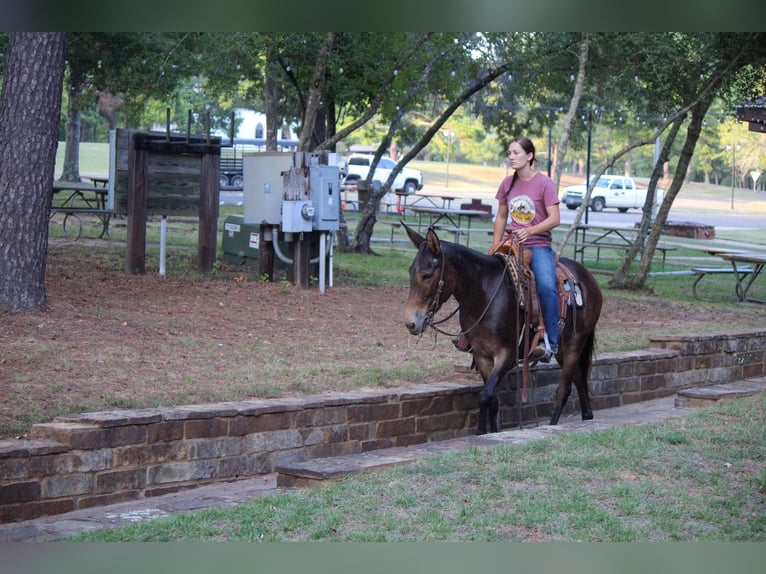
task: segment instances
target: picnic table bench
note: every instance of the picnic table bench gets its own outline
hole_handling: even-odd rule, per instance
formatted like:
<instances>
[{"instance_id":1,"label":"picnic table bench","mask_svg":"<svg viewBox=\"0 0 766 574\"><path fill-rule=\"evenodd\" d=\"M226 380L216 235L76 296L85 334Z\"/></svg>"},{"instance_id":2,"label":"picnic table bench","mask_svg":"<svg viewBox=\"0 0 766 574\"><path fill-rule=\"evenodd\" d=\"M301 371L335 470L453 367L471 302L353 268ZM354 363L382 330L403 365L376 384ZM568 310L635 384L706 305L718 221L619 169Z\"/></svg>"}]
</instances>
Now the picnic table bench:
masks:
<instances>
[{"instance_id":1,"label":"picnic table bench","mask_svg":"<svg viewBox=\"0 0 766 574\"><path fill-rule=\"evenodd\" d=\"M626 243L616 243L600 241L580 241L572 244L574 249L576 259L579 252L581 262L584 257L584 252L586 248L596 248L596 262L600 261L600 253L601 249L606 249L626 251L632 246ZM659 244L654 248L662 253L661 265L664 270L667 252L677 250L676 246L662 245Z\"/></svg>"},{"instance_id":2,"label":"picnic table bench","mask_svg":"<svg viewBox=\"0 0 766 574\"><path fill-rule=\"evenodd\" d=\"M697 276L692 285L692 289L693 295L696 299L701 300L713 301L715 299L706 299L700 296L697 291L697 287L700 281L707 275L726 274L732 275L736 272L739 276L735 289L738 299L742 298L740 291L740 282L753 272L753 267L738 267L736 271L731 267L695 267L690 270Z\"/></svg>"},{"instance_id":3,"label":"picnic table bench","mask_svg":"<svg viewBox=\"0 0 766 574\"><path fill-rule=\"evenodd\" d=\"M492 236L494 230L483 228L459 227L447 224L442 224L438 223L433 225L433 228L454 235L454 243L460 243L460 236L466 236L466 246L469 246L471 233L487 233Z\"/></svg>"},{"instance_id":4,"label":"picnic table bench","mask_svg":"<svg viewBox=\"0 0 766 574\"><path fill-rule=\"evenodd\" d=\"M107 207L107 202L109 191L107 186L108 180L100 178L92 178L93 183L55 181L52 185L51 219L55 213L65 213L63 224L65 233L73 235L74 239L79 239L82 231L82 221L79 214L93 214L101 221L101 232L98 238L109 237L109 224L112 213ZM58 193L64 196L63 200L57 197Z\"/></svg>"}]
</instances>

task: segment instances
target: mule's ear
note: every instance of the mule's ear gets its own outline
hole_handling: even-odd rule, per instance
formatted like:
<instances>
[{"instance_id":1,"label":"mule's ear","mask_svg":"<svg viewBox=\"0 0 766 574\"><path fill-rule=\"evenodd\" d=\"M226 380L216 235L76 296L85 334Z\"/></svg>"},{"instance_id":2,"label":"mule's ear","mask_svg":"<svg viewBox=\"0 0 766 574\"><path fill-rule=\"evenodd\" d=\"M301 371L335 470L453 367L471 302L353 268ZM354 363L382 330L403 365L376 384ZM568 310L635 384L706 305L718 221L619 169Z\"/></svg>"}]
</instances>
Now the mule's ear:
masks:
<instances>
[{"instance_id":1,"label":"mule's ear","mask_svg":"<svg viewBox=\"0 0 766 574\"><path fill-rule=\"evenodd\" d=\"M431 252L435 255L441 252L440 240L437 235L433 229L429 227L427 234L425 239Z\"/></svg>"},{"instance_id":2,"label":"mule's ear","mask_svg":"<svg viewBox=\"0 0 766 574\"><path fill-rule=\"evenodd\" d=\"M416 248L419 248L420 246L425 240L421 235L402 221L399 221L404 228L409 238Z\"/></svg>"}]
</instances>

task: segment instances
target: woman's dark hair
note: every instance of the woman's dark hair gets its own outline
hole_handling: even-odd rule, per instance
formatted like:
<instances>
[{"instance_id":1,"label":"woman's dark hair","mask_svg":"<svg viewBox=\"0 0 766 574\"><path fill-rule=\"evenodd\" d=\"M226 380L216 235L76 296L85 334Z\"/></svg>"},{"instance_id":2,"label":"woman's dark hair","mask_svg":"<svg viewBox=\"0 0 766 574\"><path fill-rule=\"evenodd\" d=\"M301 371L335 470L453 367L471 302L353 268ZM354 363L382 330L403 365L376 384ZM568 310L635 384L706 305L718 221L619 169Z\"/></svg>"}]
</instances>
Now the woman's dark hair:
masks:
<instances>
[{"instance_id":1,"label":"woman's dark hair","mask_svg":"<svg viewBox=\"0 0 766 574\"><path fill-rule=\"evenodd\" d=\"M536 161L536 150L533 142L528 138L523 136L519 136L509 143L518 143L527 154L531 153L533 157L529 162L533 165ZM518 172L515 171L509 188L509 192L513 188L518 178Z\"/></svg>"}]
</instances>

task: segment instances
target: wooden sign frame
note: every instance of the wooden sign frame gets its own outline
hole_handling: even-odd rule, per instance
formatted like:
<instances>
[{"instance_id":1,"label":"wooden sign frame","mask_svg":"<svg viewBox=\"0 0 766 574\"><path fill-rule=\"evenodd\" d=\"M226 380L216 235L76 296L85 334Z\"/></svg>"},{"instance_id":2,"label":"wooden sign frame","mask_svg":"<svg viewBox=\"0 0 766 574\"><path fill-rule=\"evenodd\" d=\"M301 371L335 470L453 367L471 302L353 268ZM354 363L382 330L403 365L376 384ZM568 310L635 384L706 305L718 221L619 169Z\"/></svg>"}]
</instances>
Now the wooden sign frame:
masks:
<instances>
[{"instance_id":1,"label":"wooden sign frame","mask_svg":"<svg viewBox=\"0 0 766 574\"><path fill-rule=\"evenodd\" d=\"M146 220L148 215L197 214L199 218L198 255L198 267L205 272L212 270L217 250L217 224L219 205L220 137L184 136L159 132L144 132L132 130L117 130L115 137L114 190L114 213L128 215L127 238L126 272L132 274L145 274L146 244Z\"/></svg>"}]
</instances>

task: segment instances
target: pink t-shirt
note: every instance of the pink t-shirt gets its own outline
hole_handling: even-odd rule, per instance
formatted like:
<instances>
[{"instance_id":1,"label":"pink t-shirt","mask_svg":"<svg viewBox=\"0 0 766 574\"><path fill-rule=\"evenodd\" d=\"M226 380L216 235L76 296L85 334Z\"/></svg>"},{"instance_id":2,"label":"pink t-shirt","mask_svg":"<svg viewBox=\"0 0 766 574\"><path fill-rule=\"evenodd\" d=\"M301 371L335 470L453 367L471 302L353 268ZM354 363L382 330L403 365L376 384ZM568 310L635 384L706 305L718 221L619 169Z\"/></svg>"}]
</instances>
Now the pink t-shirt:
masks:
<instances>
[{"instance_id":1,"label":"pink t-shirt","mask_svg":"<svg viewBox=\"0 0 766 574\"><path fill-rule=\"evenodd\" d=\"M506 237L515 230L537 224L547 218L548 214L546 206L558 204L559 200L553 181L539 171L527 182L518 177L511 191L512 176L508 176L501 182L495 197L501 203L507 203L509 207L509 221L506 227ZM525 244L531 247L552 245L552 236L550 231L541 234L537 234L530 237Z\"/></svg>"}]
</instances>

